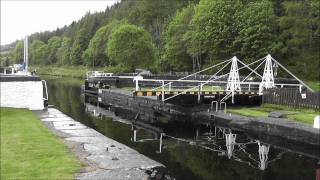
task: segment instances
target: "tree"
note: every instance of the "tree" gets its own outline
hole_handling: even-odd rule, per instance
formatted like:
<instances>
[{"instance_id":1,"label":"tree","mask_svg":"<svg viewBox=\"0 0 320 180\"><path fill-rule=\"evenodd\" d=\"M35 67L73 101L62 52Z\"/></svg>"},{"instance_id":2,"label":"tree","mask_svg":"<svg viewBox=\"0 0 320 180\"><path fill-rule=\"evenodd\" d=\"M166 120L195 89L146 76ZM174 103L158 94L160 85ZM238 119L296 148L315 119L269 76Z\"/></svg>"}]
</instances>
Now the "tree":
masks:
<instances>
[{"instance_id":1,"label":"tree","mask_svg":"<svg viewBox=\"0 0 320 180\"><path fill-rule=\"evenodd\" d=\"M81 29L78 31L71 49L70 56L70 61L72 65L82 65L83 63L82 54L83 52L87 47L89 39L88 38L86 29Z\"/></svg>"},{"instance_id":2,"label":"tree","mask_svg":"<svg viewBox=\"0 0 320 180\"><path fill-rule=\"evenodd\" d=\"M30 62L33 64L48 64L48 60L49 50L48 46L43 42L39 40L34 40L30 46Z\"/></svg>"},{"instance_id":3,"label":"tree","mask_svg":"<svg viewBox=\"0 0 320 180\"><path fill-rule=\"evenodd\" d=\"M66 65L70 64L70 52L72 44L71 38L67 37L63 37L63 39L61 45L61 46L57 51L58 64L62 65Z\"/></svg>"},{"instance_id":4,"label":"tree","mask_svg":"<svg viewBox=\"0 0 320 180\"><path fill-rule=\"evenodd\" d=\"M114 63L123 67L130 71L134 71L136 67L143 68L150 67L150 63L154 62L155 58L154 50L154 46L152 43L151 37L149 33L143 29L136 26L128 24L124 24L115 29L110 36L107 47L107 53L109 57Z\"/></svg>"},{"instance_id":5,"label":"tree","mask_svg":"<svg viewBox=\"0 0 320 180\"><path fill-rule=\"evenodd\" d=\"M187 51L187 44L188 38L186 34L191 28L191 21L194 14L194 5L192 4L178 12L169 24L166 29L164 33L164 53L162 59L162 64L166 70L183 71L191 71L192 58Z\"/></svg>"},{"instance_id":6,"label":"tree","mask_svg":"<svg viewBox=\"0 0 320 180\"><path fill-rule=\"evenodd\" d=\"M59 47L60 49L61 45L61 38L57 36L54 36L48 40L48 48L49 52L48 57L48 64L54 64L58 61L57 52Z\"/></svg>"},{"instance_id":7,"label":"tree","mask_svg":"<svg viewBox=\"0 0 320 180\"><path fill-rule=\"evenodd\" d=\"M19 64L23 62L24 52L24 48L23 41L18 41L16 44L15 49L11 52L11 56L13 60L13 62Z\"/></svg>"},{"instance_id":8,"label":"tree","mask_svg":"<svg viewBox=\"0 0 320 180\"><path fill-rule=\"evenodd\" d=\"M233 1L228 0L224 1L220 0L201 0L195 9L195 15L193 19L193 23L194 29L192 33L190 33L190 38L194 43L190 43L189 51L191 56L196 57L201 56L197 59L200 59L200 65L202 57L206 58L206 63L214 63L211 61L222 60L229 58L234 55L235 49L234 42L239 32L237 22L238 17L240 11L244 8L242 4L239 0Z\"/></svg>"},{"instance_id":9,"label":"tree","mask_svg":"<svg viewBox=\"0 0 320 180\"><path fill-rule=\"evenodd\" d=\"M122 24L124 22L118 21L113 21L108 24L108 25L101 27L91 39L87 49L83 52L82 58L84 59L85 65L90 66L102 66L109 65L110 63L106 53L106 49L108 40L112 30Z\"/></svg>"},{"instance_id":10,"label":"tree","mask_svg":"<svg viewBox=\"0 0 320 180\"><path fill-rule=\"evenodd\" d=\"M261 1L248 3L245 8L241 11L239 16L237 18L238 24L239 34L236 38L234 44L236 44L237 50L240 57L248 62L255 60L278 51L281 45L276 35L276 29L277 25L276 22L276 18L273 12L273 8L271 2L267 0Z\"/></svg>"}]
</instances>

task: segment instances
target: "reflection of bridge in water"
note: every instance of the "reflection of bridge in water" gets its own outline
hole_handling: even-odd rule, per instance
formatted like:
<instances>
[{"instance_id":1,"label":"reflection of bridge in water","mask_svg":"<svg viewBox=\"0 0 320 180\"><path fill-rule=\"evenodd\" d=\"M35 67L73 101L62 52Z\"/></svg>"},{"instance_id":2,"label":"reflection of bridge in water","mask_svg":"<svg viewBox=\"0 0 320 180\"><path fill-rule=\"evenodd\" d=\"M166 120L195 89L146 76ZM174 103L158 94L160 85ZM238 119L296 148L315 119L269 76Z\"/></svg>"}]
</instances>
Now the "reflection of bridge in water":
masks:
<instances>
[{"instance_id":1,"label":"reflection of bridge in water","mask_svg":"<svg viewBox=\"0 0 320 180\"><path fill-rule=\"evenodd\" d=\"M297 149L290 147L289 149L283 144L270 144L261 139L252 139L247 136L246 133L228 128L217 126L209 125L206 127L198 126L193 138L179 137L176 135L171 135L173 132L168 132L164 129L151 124L141 122L134 120L124 120L118 117L112 112L103 108L86 103L86 111L97 117L110 117L117 121L128 124L131 128L131 141L135 143L145 143L150 142L159 143L159 148L157 153L160 153L175 147L184 145L196 147L217 153L218 156L224 156L231 160L243 163L253 168L263 170L267 169L270 164L280 159L284 153L288 151L318 159L320 159L319 155L312 154L308 154L307 149L306 152L301 152L301 149L297 148ZM297 144L296 146L301 146Z\"/></svg>"}]
</instances>

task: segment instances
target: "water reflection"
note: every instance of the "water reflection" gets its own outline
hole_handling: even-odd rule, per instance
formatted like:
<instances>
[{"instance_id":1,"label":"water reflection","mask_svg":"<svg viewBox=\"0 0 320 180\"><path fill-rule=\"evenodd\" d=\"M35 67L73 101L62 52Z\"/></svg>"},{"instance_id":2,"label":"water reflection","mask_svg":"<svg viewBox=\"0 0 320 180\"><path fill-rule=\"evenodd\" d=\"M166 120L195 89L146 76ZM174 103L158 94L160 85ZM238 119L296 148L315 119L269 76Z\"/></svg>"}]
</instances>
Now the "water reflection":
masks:
<instances>
[{"instance_id":1,"label":"water reflection","mask_svg":"<svg viewBox=\"0 0 320 180\"><path fill-rule=\"evenodd\" d=\"M144 123L140 122L126 121L114 115L114 113L101 107L86 103L85 104L87 112L91 113L93 116L102 118L104 116L111 117L115 120L132 125L131 126L132 135L130 140L135 143L140 143L150 141L157 141L159 144L159 148L155 153L161 153L165 150L173 149L179 146L185 145L192 146L216 153L219 157L226 156L229 160L233 160L244 164L252 168L264 171L269 167L267 166L281 159L285 151L273 148L270 148L270 144L264 143L259 140L255 140L247 137L244 133L227 128L215 126L209 126L206 128L197 128L193 139L173 136L163 133L163 129ZM143 132L141 136L139 136L139 132ZM269 153L270 149L272 149L273 153ZM147 131L149 136L145 136ZM202 129L203 133L199 133Z\"/></svg>"},{"instance_id":2,"label":"water reflection","mask_svg":"<svg viewBox=\"0 0 320 180\"><path fill-rule=\"evenodd\" d=\"M174 177L178 179L254 179L295 179L314 180L317 167L318 157L316 153L308 153L316 150L297 144L290 144L290 146L284 146L285 142L281 141L276 147L275 144L260 138L250 138L245 133L218 126L209 126L168 122L160 124L146 124L129 120L125 120L120 118L110 111L105 108L81 101L81 86L82 80L69 79L65 78L53 78L49 77L44 79L48 81L49 97L49 104L55 105L58 109L84 124L115 140L128 146L151 158L164 164ZM160 145L161 133L163 135L161 147Z\"/></svg>"}]
</instances>

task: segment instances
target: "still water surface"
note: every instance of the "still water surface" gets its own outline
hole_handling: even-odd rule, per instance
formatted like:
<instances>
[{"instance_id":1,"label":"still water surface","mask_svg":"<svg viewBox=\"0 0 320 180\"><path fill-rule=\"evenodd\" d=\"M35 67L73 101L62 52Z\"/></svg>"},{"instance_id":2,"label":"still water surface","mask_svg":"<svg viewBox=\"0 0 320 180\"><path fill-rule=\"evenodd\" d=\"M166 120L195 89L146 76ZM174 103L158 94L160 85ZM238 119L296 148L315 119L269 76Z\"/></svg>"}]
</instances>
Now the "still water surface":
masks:
<instances>
[{"instance_id":1,"label":"still water surface","mask_svg":"<svg viewBox=\"0 0 320 180\"><path fill-rule=\"evenodd\" d=\"M190 179L194 180L199 179L252 179L281 180L285 179L296 180L314 180L316 175L317 165L317 159L301 155L291 150L286 150L274 147L273 145L265 144L256 139L250 139L243 133L234 131L220 127L210 127L188 124L184 124L170 123L150 126L132 125L129 121L109 118L113 114L106 110L84 102L81 96L81 88L82 80L73 78L61 78L44 76L43 79L47 80L49 95L49 103L76 120L98 131L106 136L126 145L155 160L165 165L172 176L179 180ZM236 143L232 146L226 146L226 135L231 133L236 137ZM166 135L163 140L163 144L162 153L159 153L159 131L162 130ZM259 143L261 151L268 151L267 155L259 156ZM133 142L134 133L133 129L136 129L136 142Z\"/></svg>"}]
</instances>

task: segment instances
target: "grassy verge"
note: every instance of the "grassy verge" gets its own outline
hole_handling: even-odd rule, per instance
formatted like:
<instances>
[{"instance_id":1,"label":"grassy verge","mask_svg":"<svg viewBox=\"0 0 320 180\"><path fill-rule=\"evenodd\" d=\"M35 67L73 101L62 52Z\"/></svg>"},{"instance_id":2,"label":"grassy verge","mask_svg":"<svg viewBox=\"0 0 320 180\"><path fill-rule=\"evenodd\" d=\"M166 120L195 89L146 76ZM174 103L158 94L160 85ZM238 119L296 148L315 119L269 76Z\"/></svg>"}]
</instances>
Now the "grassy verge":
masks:
<instances>
[{"instance_id":1,"label":"grassy verge","mask_svg":"<svg viewBox=\"0 0 320 180\"><path fill-rule=\"evenodd\" d=\"M75 173L79 171L81 167L80 163L67 149L63 142L48 131L34 114L30 111L22 109L2 108L1 109L1 179L74 179Z\"/></svg>"},{"instance_id":2,"label":"grassy verge","mask_svg":"<svg viewBox=\"0 0 320 180\"><path fill-rule=\"evenodd\" d=\"M311 87L314 91L319 92L320 92L320 82L318 81L309 81L305 83L309 86L310 86L310 89Z\"/></svg>"},{"instance_id":3,"label":"grassy verge","mask_svg":"<svg viewBox=\"0 0 320 180\"><path fill-rule=\"evenodd\" d=\"M289 107L278 105L264 104L266 105L260 106L262 107L249 108L233 109L229 109L228 112L246 116L253 117L268 117L269 113L275 111L281 112L285 114L285 118L286 118L303 123L309 124L313 124L314 118L316 116L320 114L320 112L314 110L308 109L294 109Z\"/></svg>"}]
</instances>

